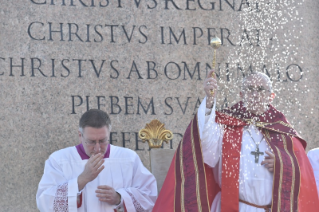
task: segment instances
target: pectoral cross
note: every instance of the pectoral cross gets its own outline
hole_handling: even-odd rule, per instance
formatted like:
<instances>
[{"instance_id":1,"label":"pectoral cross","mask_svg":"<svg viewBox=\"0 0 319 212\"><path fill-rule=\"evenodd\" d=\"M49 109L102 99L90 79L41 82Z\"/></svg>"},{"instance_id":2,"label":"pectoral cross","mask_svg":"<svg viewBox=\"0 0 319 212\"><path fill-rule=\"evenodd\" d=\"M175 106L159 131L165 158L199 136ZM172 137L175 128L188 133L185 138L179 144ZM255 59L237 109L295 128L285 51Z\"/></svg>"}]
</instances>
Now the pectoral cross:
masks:
<instances>
[{"instance_id":1,"label":"pectoral cross","mask_svg":"<svg viewBox=\"0 0 319 212\"><path fill-rule=\"evenodd\" d=\"M255 156L255 163L258 163L259 159L259 155L264 155L264 153L259 151L259 147L257 145L256 147L256 151L252 151L251 154Z\"/></svg>"}]
</instances>

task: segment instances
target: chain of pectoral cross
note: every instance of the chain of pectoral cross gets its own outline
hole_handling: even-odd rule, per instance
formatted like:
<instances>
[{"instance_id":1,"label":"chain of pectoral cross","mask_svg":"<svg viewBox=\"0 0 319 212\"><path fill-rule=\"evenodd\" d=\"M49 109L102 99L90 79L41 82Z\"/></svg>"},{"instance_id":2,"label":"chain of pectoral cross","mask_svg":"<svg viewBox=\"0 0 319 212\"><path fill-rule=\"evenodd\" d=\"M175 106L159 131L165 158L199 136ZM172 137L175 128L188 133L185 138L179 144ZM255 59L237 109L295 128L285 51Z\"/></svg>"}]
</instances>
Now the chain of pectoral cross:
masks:
<instances>
[{"instance_id":1,"label":"chain of pectoral cross","mask_svg":"<svg viewBox=\"0 0 319 212\"><path fill-rule=\"evenodd\" d=\"M259 155L264 155L264 153L259 151L259 145L263 139L263 136L259 143L256 143L256 142L252 136L248 129L247 130L250 136L254 142L256 146L256 150L251 152L251 154L255 156L255 163L258 163L259 159Z\"/></svg>"}]
</instances>

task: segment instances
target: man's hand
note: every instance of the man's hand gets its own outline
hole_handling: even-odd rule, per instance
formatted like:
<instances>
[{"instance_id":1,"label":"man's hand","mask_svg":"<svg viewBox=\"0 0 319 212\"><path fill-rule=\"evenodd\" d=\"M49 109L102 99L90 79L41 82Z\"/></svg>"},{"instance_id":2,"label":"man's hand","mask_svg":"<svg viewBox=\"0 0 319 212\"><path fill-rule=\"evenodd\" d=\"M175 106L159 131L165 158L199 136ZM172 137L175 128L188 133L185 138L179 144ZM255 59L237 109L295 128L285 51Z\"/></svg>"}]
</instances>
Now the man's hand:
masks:
<instances>
[{"instance_id":1,"label":"man's hand","mask_svg":"<svg viewBox=\"0 0 319 212\"><path fill-rule=\"evenodd\" d=\"M265 160L261 162L261 165L265 165L266 168L271 172L275 171L274 170L275 155L272 153L268 151L265 151L268 156L265 156Z\"/></svg>"},{"instance_id":2,"label":"man's hand","mask_svg":"<svg viewBox=\"0 0 319 212\"><path fill-rule=\"evenodd\" d=\"M120 194L115 191L114 188L111 187L106 185L100 185L102 186L98 186L98 190L96 190L97 195L96 195L99 199L101 201L106 202L111 205L116 205L120 204L121 200L121 198Z\"/></svg>"},{"instance_id":3,"label":"man's hand","mask_svg":"<svg viewBox=\"0 0 319 212\"><path fill-rule=\"evenodd\" d=\"M90 158L85 166L84 171L79 175L78 180L78 187L79 191L82 190L87 183L95 179L104 168L104 164L102 167L102 165L104 162L103 156L101 153L97 153L99 154L94 155Z\"/></svg>"},{"instance_id":4,"label":"man's hand","mask_svg":"<svg viewBox=\"0 0 319 212\"><path fill-rule=\"evenodd\" d=\"M214 98L216 95L218 86L217 81L217 80L212 77L214 70L210 70L205 80L204 81L204 88L206 95L207 99L206 100L206 108L212 108L214 103ZM211 92L213 89L214 93L212 96Z\"/></svg>"}]
</instances>

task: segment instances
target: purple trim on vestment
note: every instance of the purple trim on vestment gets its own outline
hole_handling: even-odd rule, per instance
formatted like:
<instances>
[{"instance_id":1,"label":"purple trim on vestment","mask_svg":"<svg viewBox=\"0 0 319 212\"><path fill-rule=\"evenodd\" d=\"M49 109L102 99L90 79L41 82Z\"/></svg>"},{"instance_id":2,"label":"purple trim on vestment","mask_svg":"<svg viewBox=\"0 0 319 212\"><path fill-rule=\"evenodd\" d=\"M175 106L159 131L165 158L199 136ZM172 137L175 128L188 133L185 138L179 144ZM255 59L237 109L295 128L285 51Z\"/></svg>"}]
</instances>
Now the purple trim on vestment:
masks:
<instances>
[{"instance_id":1,"label":"purple trim on vestment","mask_svg":"<svg viewBox=\"0 0 319 212\"><path fill-rule=\"evenodd\" d=\"M77 144L76 148L82 160L89 159L90 157L86 154L82 143L78 145ZM104 158L109 158L110 152L110 144L108 144L107 150L104 156Z\"/></svg>"}]
</instances>

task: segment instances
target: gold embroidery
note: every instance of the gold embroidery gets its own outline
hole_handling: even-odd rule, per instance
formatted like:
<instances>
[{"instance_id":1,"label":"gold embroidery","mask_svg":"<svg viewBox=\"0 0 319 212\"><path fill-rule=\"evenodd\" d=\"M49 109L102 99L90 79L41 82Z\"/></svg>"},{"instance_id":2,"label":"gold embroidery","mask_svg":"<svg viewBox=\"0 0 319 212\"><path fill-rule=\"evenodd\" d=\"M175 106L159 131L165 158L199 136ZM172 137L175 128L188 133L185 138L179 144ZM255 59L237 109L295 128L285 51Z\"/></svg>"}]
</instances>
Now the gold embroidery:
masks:
<instances>
[{"instance_id":1,"label":"gold embroidery","mask_svg":"<svg viewBox=\"0 0 319 212\"><path fill-rule=\"evenodd\" d=\"M181 208L182 212L185 212L184 203L184 185L185 181L183 167L183 153L182 149L183 151L182 145L183 147L182 143L183 145L183 140L182 138L180 149L180 153L179 151L180 157L180 165L181 179L182 183L181 181Z\"/></svg>"},{"instance_id":2,"label":"gold embroidery","mask_svg":"<svg viewBox=\"0 0 319 212\"><path fill-rule=\"evenodd\" d=\"M280 124L287 127L292 128L293 128L291 125L282 121L279 121L270 123L260 122L263 123L265 125L276 124Z\"/></svg>"},{"instance_id":3,"label":"gold embroidery","mask_svg":"<svg viewBox=\"0 0 319 212\"><path fill-rule=\"evenodd\" d=\"M286 152L290 158L292 166L292 183L291 187L290 204L290 211L293 211L293 207L294 199L293 200L294 193L295 177L295 168L292 156L290 154L287 149L287 142L285 136L281 134L282 139L283 141L284 147Z\"/></svg>"},{"instance_id":4,"label":"gold embroidery","mask_svg":"<svg viewBox=\"0 0 319 212\"><path fill-rule=\"evenodd\" d=\"M271 128L264 127L263 129L265 129L280 133L281 134L285 134L289 136L294 136L295 138L296 135L284 132L276 130L275 130ZM298 136L298 137L302 138L299 136Z\"/></svg>"},{"instance_id":5,"label":"gold embroidery","mask_svg":"<svg viewBox=\"0 0 319 212\"><path fill-rule=\"evenodd\" d=\"M255 126L263 128L267 125L280 124L290 128L294 128L291 125L280 120L281 121L273 122L257 122L252 119L244 119L242 120L249 124L255 125Z\"/></svg>"},{"instance_id":6,"label":"gold embroidery","mask_svg":"<svg viewBox=\"0 0 319 212\"><path fill-rule=\"evenodd\" d=\"M270 139L269 131L265 129L263 134L264 134L265 139L268 145L274 154L274 151L271 146L270 143L271 137ZM276 169L276 161L274 163L274 174ZM274 185L275 181L273 179L273 183L272 190L274 190L275 184ZM271 208L273 207L273 203L274 199L273 197L272 200ZM276 158L274 159L276 160Z\"/></svg>"},{"instance_id":7,"label":"gold embroidery","mask_svg":"<svg viewBox=\"0 0 319 212\"><path fill-rule=\"evenodd\" d=\"M211 206L209 203L208 193L207 182L206 175L206 171L204 163L203 162L204 174L205 180L206 194L208 207L209 211L208 212L212 211L210 210ZM202 139L198 138L200 147L200 151L202 152L201 140ZM203 161L204 161L203 154L201 154L202 160ZM198 135L200 135L198 127L197 129ZM198 120L196 118L196 120L198 124Z\"/></svg>"},{"instance_id":8,"label":"gold embroidery","mask_svg":"<svg viewBox=\"0 0 319 212\"><path fill-rule=\"evenodd\" d=\"M265 129L265 135L264 136L268 138L270 141L271 139L271 138L268 130ZM270 146L269 141L267 141L269 146Z\"/></svg>"},{"instance_id":9,"label":"gold embroidery","mask_svg":"<svg viewBox=\"0 0 319 212\"><path fill-rule=\"evenodd\" d=\"M277 132L288 135L292 136L296 136L297 135L293 134L276 130L272 128L267 127L267 125L277 124L281 124L292 129L294 128L289 124L286 123L282 121L272 122L273 123L261 122L256 122L252 119L243 119L243 121L249 124L256 125L254 126L262 128Z\"/></svg>"},{"instance_id":10,"label":"gold embroidery","mask_svg":"<svg viewBox=\"0 0 319 212\"><path fill-rule=\"evenodd\" d=\"M271 146L270 143L271 137L270 139L269 131L268 130L263 130L266 132L263 133L263 137L264 136L267 143L272 152L274 152L274 151Z\"/></svg>"},{"instance_id":11,"label":"gold embroidery","mask_svg":"<svg viewBox=\"0 0 319 212\"><path fill-rule=\"evenodd\" d=\"M174 212L176 212L175 208L176 194L176 184L177 186L176 181L176 172L177 166L176 165L177 161L176 163L177 159L175 158L175 165L174 169L175 177L175 185L174 200ZM176 158L178 153L176 150L176 154L175 156ZM182 139L181 143L182 143L183 139Z\"/></svg>"},{"instance_id":12,"label":"gold embroidery","mask_svg":"<svg viewBox=\"0 0 319 212\"><path fill-rule=\"evenodd\" d=\"M261 122L257 122L253 119L243 119L244 121L245 122L249 124L254 125L257 127L262 127L262 129L265 125L269 125L270 123Z\"/></svg>"},{"instance_id":13,"label":"gold embroidery","mask_svg":"<svg viewBox=\"0 0 319 212\"><path fill-rule=\"evenodd\" d=\"M195 150L193 134L193 122L192 120L191 132L191 136L192 150L194 163L196 178L196 194L198 206L198 211L201 212L202 210L200 198L199 183L198 169L196 157Z\"/></svg>"},{"instance_id":14,"label":"gold embroidery","mask_svg":"<svg viewBox=\"0 0 319 212\"><path fill-rule=\"evenodd\" d=\"M297 159L297 158L294 151L294 146L292 137L288 137L290 138L292 143L292 147L293 153L296 159ZM298 200L299 200L300 188L300 187L299 185L297 199ZM298 163L298 159L297 161L297 166L299 171L299 175L300 175L301 171L300 173L300 168ZM296 211L300 211L298 210L299 206L298 201L297 202L297 206ZM293 176L296 177L296 174ZM301 179L300 176L299 177L299 179ZM294 181L295 183L295 179L294 177ZM300 186L300 181L299 184Z\"/></svg>"},{"instance_id":15,"label":"gold embroidery","mask_svg":"<svg viewBox=\"0 0 319 212\"><path fill-rule=\"evenodd\" d=\"M291 125L282 121L277 121L279 122L274 122L274 124L277 123L279 123L287 127L292 128L293 128Z\"/></svg>"},{"instance_id":16,"label":"gold embroidery","mask_svg":"<svg viewBox=\"0 0 319 212\"><path fill-rule=\"evenodd\" d=\"M280 151L276 146L277 153L278 151L278 156L280 164L280 178L279 182L278 197L278 206L277 211L280 211L281 203L281 194L282 186L283 170L283 164L281 155Z\"/></svg>"}]
</instances>

